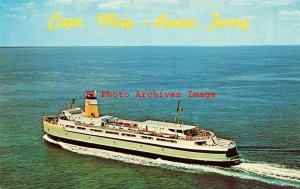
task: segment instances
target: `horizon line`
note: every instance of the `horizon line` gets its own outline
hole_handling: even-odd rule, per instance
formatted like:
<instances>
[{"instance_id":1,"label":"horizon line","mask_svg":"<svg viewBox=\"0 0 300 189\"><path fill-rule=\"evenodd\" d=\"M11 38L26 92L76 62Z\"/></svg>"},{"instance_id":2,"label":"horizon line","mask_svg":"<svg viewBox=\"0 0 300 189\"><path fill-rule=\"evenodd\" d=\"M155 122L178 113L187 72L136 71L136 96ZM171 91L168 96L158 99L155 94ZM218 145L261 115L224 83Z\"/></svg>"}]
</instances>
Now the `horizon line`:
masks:
<instances>
[{"instance_id":1,"label":"horizon line","mask_svg":"<svg viewBox=\"0 0 300 189\"><path fill-rule=\"evenodd\" d=\"M300 44L251 44L253 45L250 44L246 45L68 45L60 46L56 45L44 46L33 45L15 46L0 46L0 48L46 48L71 47L241 47L260 46L300 46Z\"/></svg>"}]
</instances>

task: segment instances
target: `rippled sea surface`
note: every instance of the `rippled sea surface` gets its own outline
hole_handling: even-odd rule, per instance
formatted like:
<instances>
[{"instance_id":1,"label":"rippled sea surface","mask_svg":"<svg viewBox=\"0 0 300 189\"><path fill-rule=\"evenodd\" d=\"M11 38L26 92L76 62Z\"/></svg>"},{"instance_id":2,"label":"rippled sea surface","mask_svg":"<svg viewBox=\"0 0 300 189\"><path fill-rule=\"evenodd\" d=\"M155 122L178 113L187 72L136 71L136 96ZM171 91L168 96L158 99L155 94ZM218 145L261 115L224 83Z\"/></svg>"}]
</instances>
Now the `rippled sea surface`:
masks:
<instances>
[{"instance_id":1,"label":"rippled sea surface","mask_svg":"<svg viewBox=\"0 0 300 189\"><path fill-rule=\"evenodd\" d=\"M50 48L0 48L0 188L179 188L265 188L300 187L300 46L252 46L250 47L72 47ZM125 91L130 93L130 98L99 98L100 110L102 114L111 114L121 118L140 120L152 119L172 121L179 98L134 98L136 91L146 92L157 91L181 93L181 104L184 108L178 119L191 124L199 123L202 128L214 131L217 136L233 139L238 143L238 147L243 163L231 168L227 168L179 163L156 159L152 159L88 148L53 141L43 134L41 118L44 114L55 114L65 107L68 98L76 98L77 105L82 106L84 90L95 89L101 97L101 91ZM214 92L218 95L213 99L187 98L187 90L198 92Z\"/></svg>"}]
</instances>

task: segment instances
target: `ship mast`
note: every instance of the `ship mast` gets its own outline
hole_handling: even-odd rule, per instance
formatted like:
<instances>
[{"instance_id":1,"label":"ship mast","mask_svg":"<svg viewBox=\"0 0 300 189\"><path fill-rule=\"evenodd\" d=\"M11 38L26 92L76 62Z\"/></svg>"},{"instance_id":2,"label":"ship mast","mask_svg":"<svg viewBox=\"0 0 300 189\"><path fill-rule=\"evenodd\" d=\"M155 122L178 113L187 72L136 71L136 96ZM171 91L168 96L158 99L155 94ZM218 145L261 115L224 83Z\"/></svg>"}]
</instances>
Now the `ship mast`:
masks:
<instances>
[{"instance_id":1,"label":"ship mast","mask_svg":"<svg viewBox=\"0 0 300 189\"><path fill-rule=\"evenodd\" d=\"M177 121L178 113L182 111L183 109L184 108L180 107L180 101L179 99L178 104L176 111L174 122L177 123Z\"/></svg>"}]
</instances>

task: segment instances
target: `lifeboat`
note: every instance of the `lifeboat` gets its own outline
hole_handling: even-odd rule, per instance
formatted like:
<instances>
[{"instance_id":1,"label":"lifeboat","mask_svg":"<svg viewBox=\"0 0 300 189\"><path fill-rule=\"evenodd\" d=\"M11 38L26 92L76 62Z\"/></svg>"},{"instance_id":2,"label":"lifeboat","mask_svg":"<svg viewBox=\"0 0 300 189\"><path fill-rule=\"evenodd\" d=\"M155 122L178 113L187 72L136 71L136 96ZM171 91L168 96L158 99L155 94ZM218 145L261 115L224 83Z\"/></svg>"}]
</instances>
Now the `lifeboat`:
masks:
<instances>
[{"instance_id":1,"label":"lifeboat","mask_svg":"<svg viewBox=\"0 0 300 189\"><path fill-rule=\"evenodd\" d=\"M198 133L204 136L210 136L211 135L209 131L203 130L202 130Z\"/></svg>"},{"instance_id":2,"label":"lifeboat","mask_svg":"<svg viewBox=\"0 0 300 189\"><path fill-rule=\"evenodd\" d=\"M154 132L145 130L143 130L142 129L141 134L148 135L154 135Z\"/></svg>"},{"instance_id":3,"label":"lifeboat","mask_svg":"<svg viewBox=\"0 0 300 189\"><path fill-rule=\"evenodd\" d=\"M161 133L161 136L167 138L174 138L174 135L171 134Z\"/></svg>"},{"instance_id":4,"label":"lifeboat","mask_svg":"<svg viewBox=\"0 0 300 189\"><path fill-rule=\"evenodd\" d=\"M122 125L124 123L122 122L115 122L115 125Z\"/></svg>"}]
</instances>

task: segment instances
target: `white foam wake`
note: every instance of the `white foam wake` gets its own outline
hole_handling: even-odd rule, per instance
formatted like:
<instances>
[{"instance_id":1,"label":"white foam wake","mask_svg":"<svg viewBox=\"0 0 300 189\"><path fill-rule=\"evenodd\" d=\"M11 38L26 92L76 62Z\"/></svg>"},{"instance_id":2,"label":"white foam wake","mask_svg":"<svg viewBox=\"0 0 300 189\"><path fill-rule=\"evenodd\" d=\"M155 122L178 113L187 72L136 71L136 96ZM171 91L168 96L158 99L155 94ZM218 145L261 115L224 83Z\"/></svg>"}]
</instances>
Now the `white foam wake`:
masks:
<instances>
[{"instance_id":1,"label":"white foam wake","mask_svg":"<svg viewBox=\"0 0 300 189\"><path fill-rule=\"evenodd\" d=\"M75 145L56 141L48 137L48 135L44 135L43 138L47 141L59 145L63 148L76 153L95 156L101 157L103 158L116 160L128 163L137 164L148 166L154 166L161 167L174 170L181 171L196 173L201 173L206 172L215 173L227 176L236 177L238 178L255 180L272 184L283 186L287 186L300 187L300 171L295 169L287 168L278 165L265 163L241 163L240 165L234 166L230 168L225 168L212 166L191 164L181 163L163 160L161 159L154 159L132 155L115 152L104 150L85 147Z\"/></svg>"},{"instance_id":2,"label":"white foam wake","mask_svg":"<svg viewBox=\"0 0 300 189\"><path fill-rule=\"evenodd\" d=\"M298 182L300 183L300 171L295 169L287 168L286 167L274 164L260 163L243 163L239 165L234 167L234 169L235 169L246 172L253 173L263 176L267 176L278 179L291 181Z\"/></svg>"}]
</instances>

